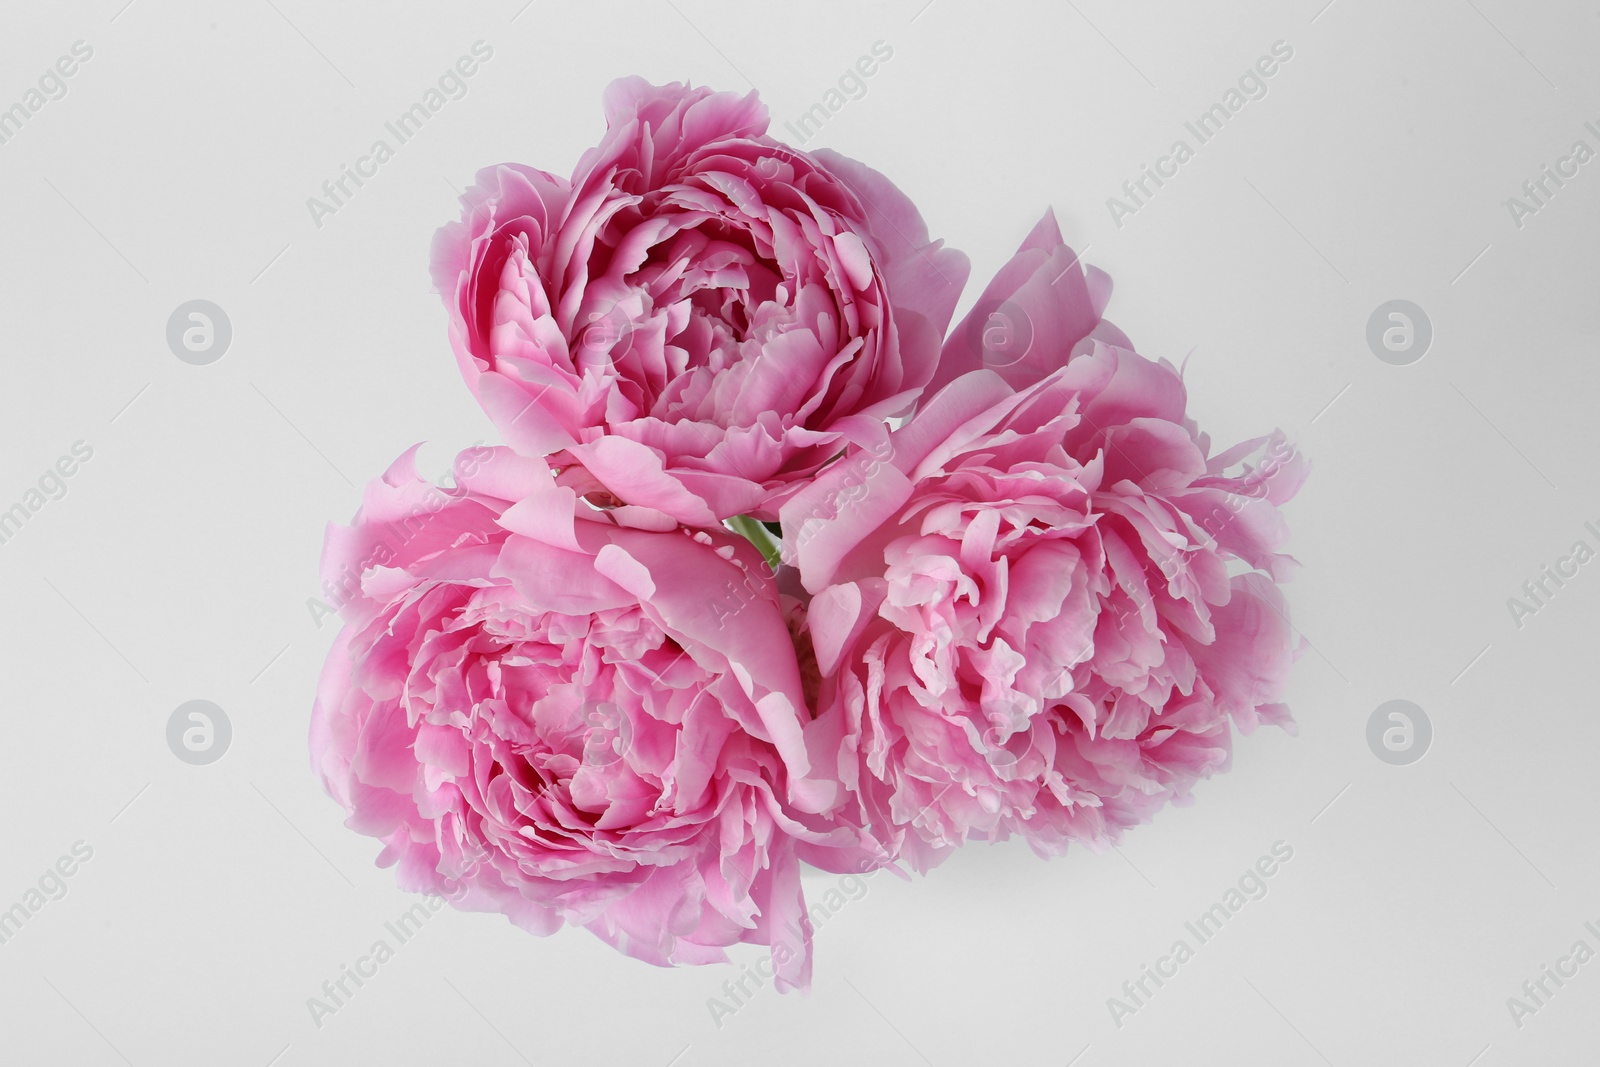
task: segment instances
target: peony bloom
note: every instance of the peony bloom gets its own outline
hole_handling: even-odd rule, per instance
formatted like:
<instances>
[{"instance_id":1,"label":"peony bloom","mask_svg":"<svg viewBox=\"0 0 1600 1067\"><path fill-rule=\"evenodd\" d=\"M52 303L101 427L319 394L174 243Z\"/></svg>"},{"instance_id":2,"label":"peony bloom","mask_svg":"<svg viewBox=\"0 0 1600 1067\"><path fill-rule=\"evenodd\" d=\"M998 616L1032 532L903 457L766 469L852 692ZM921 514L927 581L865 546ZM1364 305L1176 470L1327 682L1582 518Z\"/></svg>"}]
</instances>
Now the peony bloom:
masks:
<instances>
[{"instance_id":1,"label":"peony bloom","mask_svg":"<svg viewBox=\"0 0 1600 1067\"><path fill-rule=\"evenodd\" d=\"M1085 338L1131 350L1134 346L1123 332L1101 317L1112 289L1110 277L1097 268L1081 265L1075 252L1064 243L1053 211L1047 211L1010 261L991 280L971 310L945 341L938 369L927 390L930 395L965 373L980 369L993 370L1015 389L1031 385L1065 364Z\"/></svg>"},{"instance_id":2,"label":"peony bloom","mask_svg":"<svg viewBox=\"0 0 1600 1067\"><path fill-rule=\"evenodd\" d=\"M802 858L837 869L860 866L859 837L823 817L843 795L838 782L809 775L803 731L808 714L784 604L750 544L724 533L659 532L614 526L553 481L545 464L502 448L473 450L458 457L455 489L444 490L417 477L409 452L368 488L353 526L329 528L324 561L325 580L345 592L345 625L323 671L311 729L312 760L327 789L349 812L348 826L385 842L379 864L396 866L403 889L447 896L460 908L503 912L519 927L546 935L565 923L587 928L627 954L658 964L719 962L725 946L739 942L770 944L778 986L804 986L810 977L809 938L798 873Z\"/></svg>"},{"instance_id":3,"label":"peony bloom","mask_svg":"<svg viewBox=\"0 0 1600 1067\"><path fill-rule=\"evenodd\" d=\"M434 245L433 278L450 312L452 343L466 381L507 442L528 456L549 456L577 491L605 505L620 502L658 513L657 520L707 526L742 513L772 519L781 500L842 449L881 440L884 418L908 412L935 371L941 341L968 271L965 257L931 240L915 207L881 174L835 153L793 151L767 136L768 112L757 98L672 84L657 87L635 77L615 81L605 93L606 134L580 161L571 180L512 163L483 170L464 199L464 219L441 230Z\"/></svg>"},{"instance_id":4,"label":"peony bloom","mask_svg":"<svg viewBox=\"0 0 1600 1067\"><path fill-rule=\"evenodd\" d=\"M1277 586L1293 561L1277 552L1287 533L1277 508L1297 491L1307 469L1279 432L1215 455L1185 415L1186 393L1177 370L1091 335L1064 346L1049 332L1033 342L1064 363L1018 391L992 370L972 370L938 394L883 446L837 463L782 507L786 552L810 594L808 628L824 683L808 742L812 763L836 772L859 798L853 818L923 871L970 836L995 839L1018 833L1044 854L1077 840L1099 846L1188 792L1196 780L1228 767L1232 725L1248 732L1262 721L1293 726L1279 698L1297 648ZM1084 292L1070 287L1062 298L1045 289L1013 306L1034 323L1094 325L1048 302ZM1060 273L1059 252L1029 241L1035 268Z\"/></svg>"}]
</instances>

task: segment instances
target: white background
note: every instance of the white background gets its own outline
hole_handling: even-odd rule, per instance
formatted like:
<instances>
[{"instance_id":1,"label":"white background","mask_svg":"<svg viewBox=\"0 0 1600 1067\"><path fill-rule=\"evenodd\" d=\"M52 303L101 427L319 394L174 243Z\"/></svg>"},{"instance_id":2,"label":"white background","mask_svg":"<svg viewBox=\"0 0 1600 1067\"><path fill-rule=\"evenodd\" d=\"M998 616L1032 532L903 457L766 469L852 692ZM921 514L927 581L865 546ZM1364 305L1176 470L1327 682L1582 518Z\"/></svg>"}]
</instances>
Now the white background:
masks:
<instances>
[{"instance_id":1,"label":"white background","mask_svg":"<svg viewBox=\"0 0 1600 1067\"><path fill-rule=\"evenodd\" d=\"M95 454L0 552L6 728L0 751L0 910L81 839L95 854L0 952L0 1060L21 1064L801 1064L1574 1064L1595 1058L1600 962L1591 962L1517 1028L1505 1001L1600 922L1596 686L1600 561L1590 563L1519 629L1506 601L1600 522L1595 419L1600 160L1589 164L1519 229L1504 201L1600 122L1600 18L1591 4L1493 0L1073 3L586 3L552 0L422 4L98 0L74 5L8 5L0 41L0 108L13 103L78 39L95 54L0 152L1 510L81 439ZM1287 511L1303 570L1288 592L1308 650L1289 693L1301 735L1265 730L1238 743L1234 769L1109 852L1041 862L1019 844L971 847L924 880L880 877L820 930L810 998L764 990L719 1029L706 1004L760 949L739 950L734 965L658 971L577 930L538 940L493 916L441 912L320 1029L305 1004L410 904L310 774L305 739L315 677L335 628L311 619L323 523L350 518L362 484L419 439L426 474L492 431L457 377L427 272L428 241L477 167L510 159L565 173L601 132L599 93L619 74L762 91L779 135L881 39L895 54L808 146L830 145L891 175L975 269L963 309L1046 208L1118 285L1108 314L1149 354L1187 363L1193 413L1221 445L1282 425L1313 459L1313 478ZM463 99L451 102L335 215L315 226L305 203L480 38L495 49ZM1228 126L1120 228L1105 204L1280 39L1294 55ZM1135 1015L1114 1023L1107 1004L1280 839L1295 857ZM1397 696L1424 707L1436 733L1425 759L1404 768L1380 763L1364 740L1372 709ZM1422 305L1436 330L1431 351L1410 367L1381 363L1364 340L1368 315L1395 297ZM232 749L206 768L180 763L164 740L171 710L195 697L216 701L233 721ZM168 314L195 297L224 307L235 337L219 363L191 367L166 347Z\"/></svg>"}]
</instances>

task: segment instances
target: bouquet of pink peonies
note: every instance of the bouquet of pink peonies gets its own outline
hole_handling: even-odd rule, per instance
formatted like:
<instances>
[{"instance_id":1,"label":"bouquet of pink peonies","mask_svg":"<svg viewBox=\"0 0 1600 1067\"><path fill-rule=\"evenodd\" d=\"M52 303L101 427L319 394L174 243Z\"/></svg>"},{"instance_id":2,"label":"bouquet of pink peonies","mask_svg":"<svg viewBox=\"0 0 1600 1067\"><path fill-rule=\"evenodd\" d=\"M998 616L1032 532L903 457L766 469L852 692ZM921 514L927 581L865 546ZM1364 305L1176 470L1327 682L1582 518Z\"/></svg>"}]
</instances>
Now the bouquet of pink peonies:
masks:
<instances>
[{"instance_id":1,"label":"bouquet of pink peonies","mask_svg":"<svg viewBox=\"0 0 1600 1067\"><path fill-rule=\"evenodd\" d=\"M328 530L323 578L343 592L344 627L323 671L311 729L312 764L357 831L380 839L404 889L445 895L460 909L498 911L534 934L580 924L629 955L659 964L720 962L732 943L768 944L779 988L809 985L811 932L800 871L927 870L964 841L1019 836L1044 855L1077 841L1099 849L1230 762L1232 728L1293 724L1280 698L1297 646L1277 584L1291 569L1279 507L1299 489L1307 467L1279 432L1215 453L1189 416L1179 371L1141 355L1102 315L1111 282L1079 264L1048 213L954 331L947 329L968 272L966 258L931 239L917 210L882 174L829 151L800 152L772 140L758 99L627 78L605 93L606 134L568 179L513 163L484 170L434 244L433 269L462 376L507 443L460 454L449 489L418 478L409 452L368 488L353 525Z\"/></svg>"}]
</instances>

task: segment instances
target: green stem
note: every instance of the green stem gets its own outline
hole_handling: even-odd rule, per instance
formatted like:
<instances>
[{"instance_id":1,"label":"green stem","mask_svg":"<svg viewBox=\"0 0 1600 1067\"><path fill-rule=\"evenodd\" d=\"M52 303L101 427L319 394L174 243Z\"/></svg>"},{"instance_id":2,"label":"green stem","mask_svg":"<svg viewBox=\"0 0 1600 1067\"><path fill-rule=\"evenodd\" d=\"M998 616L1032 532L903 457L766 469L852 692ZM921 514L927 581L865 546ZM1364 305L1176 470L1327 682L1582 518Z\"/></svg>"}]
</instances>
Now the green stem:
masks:
<instances>
[{"instance_id":1,"label":"green stem","mask_svg":"<svg viewBox=\"0 0 1600 1067\"><path fill-rule=\"evenodd\" d=\"M770 566L775 569L779 566L781 559L780 544L763 523L749 516L736 516L725 520L725 524L729 529L750 541L760 552Z\"/></svg>"}]
</instances>

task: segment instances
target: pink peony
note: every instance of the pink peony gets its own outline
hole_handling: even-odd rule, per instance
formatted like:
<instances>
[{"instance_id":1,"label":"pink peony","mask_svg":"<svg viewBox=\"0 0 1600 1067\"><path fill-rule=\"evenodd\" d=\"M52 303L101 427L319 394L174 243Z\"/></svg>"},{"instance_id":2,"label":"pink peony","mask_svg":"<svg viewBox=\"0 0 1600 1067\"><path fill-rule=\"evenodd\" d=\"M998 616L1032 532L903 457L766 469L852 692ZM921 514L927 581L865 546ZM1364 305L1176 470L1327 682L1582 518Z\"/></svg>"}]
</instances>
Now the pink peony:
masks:
<instances>
[{"instance_id":1,"label":"pink peony","mask_svg":"<svg viewBox=\"0 0 1600 1067\"><path fill-rule=\"evenodd\" d=\"M1101 316L1111 294L1112 282L1106 273L1092 266L1085 269L1072 249L1064 244L1053 210L1047 211L1010 261L992 278L975 304L946 340L935 376L927 388L930 395L962 375L978 369L991 369L1016 389L1033 384L1065 364L1086 338L1131 350L1134 346L1124 333Z\"/></svg>"},{"instance_id":2,"label":"pink peony","mask_svg":"<svg viewBox=\"0 0 1600 1067\"><path fill-rule=\"evenodd\" d=\"M657 87L635 77L615 81L605 93L606 134L581 160L571 180L512 163L484 170L464 199L464 221L446 226L435 240L433 274L450 312L452 341L467 382L508 443L529 456L555 456L569 483L598 502L632 504L685 524L707 526L740 513L772 518L783 498L846 446L882 440L884 418L909 411L934 372L943 334L968 271L965 257L930 240L914 206L882 175L835 153L792 151L767 136L768 114L758 99L675 84Z\"/></svg>"},{"instance_id":3,"label":"pink peony","mask_svg":"<svg viewBox=\"0 0 1600 1067\"><path fill-rule=\"evenodd\" d=\"M324 561L325 581L345 592L345 625L323 671L311 732L312 763L356 830L384 841L380 865L396 864L403 889L445 895L463 909L500 911L529 932L548 934L564 923L585 927L622 951L655 964L720 962L724 946L740 942L769 944L779 987L805 986L810 974L809 934L798 876L802 858L835 869L860 869L860 838L824 816L843 796L839 782L809 774L803 731L808 714L784 605L751 545L724 533L658 532L614 526L553 481L545 464L502 448L474 450L457 458L456 487L447 491L417 477L409 452L368 488L353 526L329 528Z\"/></svg>"},{"instance_id":4,"label":"pink peony","mask_svg":"<svg viewBox=\"0 0 1600 1067\"><path fill-rule=\"evenodd\" d=\"M1030 385L1030 369L1012 372L1014 388L993 370L972 370L941 392L883 446L837 463L782 507L786 551L810 593L808 628L824 683L807 741L813 764L836 773L858 796L857 820L921 870L971 836L998 840L1016 832L1042 853L1057 853L1072 839L1100 846L1230 763L1230 724L1248 732L1261 721L1293 725L1279 698L1297 646L1275 583L1293 562L1277 552L1287 534L1277 507L1295 493L1307 469L1279 432L1215 455L1185 415L1186 394L1178 371L1093 335L1099 312L1080 286L1037 287L1069 262L1049 218L1002 276L1017 282L1012 313L1034 325L1033 349L1059 362Z\"/></svg>"}]
</instances>

